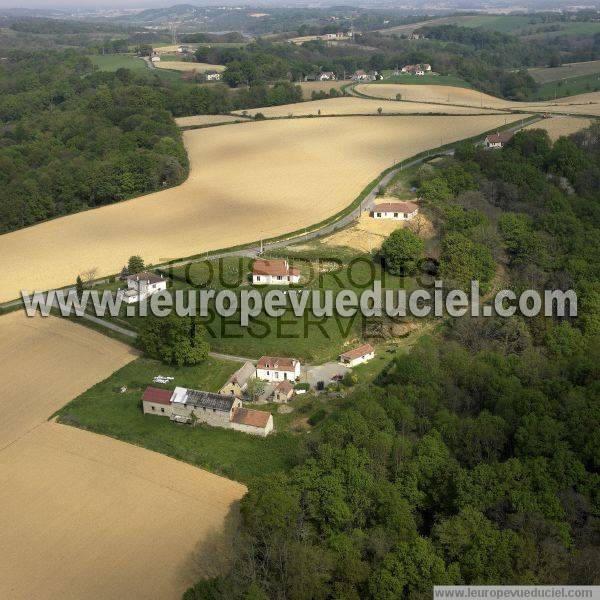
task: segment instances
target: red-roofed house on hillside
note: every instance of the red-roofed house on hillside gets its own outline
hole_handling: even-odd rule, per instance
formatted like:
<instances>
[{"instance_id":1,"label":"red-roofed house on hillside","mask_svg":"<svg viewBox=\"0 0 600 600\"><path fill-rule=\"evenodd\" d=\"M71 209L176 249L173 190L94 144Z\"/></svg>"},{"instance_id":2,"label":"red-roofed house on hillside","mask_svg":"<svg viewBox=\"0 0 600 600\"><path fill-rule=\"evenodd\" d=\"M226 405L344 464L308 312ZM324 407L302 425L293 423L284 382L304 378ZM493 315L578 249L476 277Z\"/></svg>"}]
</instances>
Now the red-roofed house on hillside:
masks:
<instances>
[{"instance_id":1,"label":"red-roofed house on hillside","mask_svg":"<svg viewBox=\"0 0 600 600\"><path fill-rule=\"evenodd\" d=\"M270 260L266 259L256 259L253 264L252 279L254 285L288 285L291 283L298 283L300 279L300 273L299 269L290 267L287 260L281 259Z\"/></svg>"},{"instance_id":2,"label":"red-roofed house on hillside","mask_svg":"<svg viewBox=\"0 0 600 600\"><path fill-rule=\"evenodd\" d=\"M367 343L345 352L340 355L340 362L345 365L351 367L364 363L374 358L375 354L374 348L371 344Z\"/></svg>"},{"instance_id":3,"label":"red-roofed house on hillside","mask_svg":"<svg viewBox=\"0 0 600 600\"><path fill-rule=\"evenodd\" d=\"M258 379L275 382L284 381L294 381L300 377L301 365L299 360L292 358L278 357L262 356L257 363L256 372L256 376Z\"/></svg>"},{"instance_id":4,"label":"red-roofed house on hillside","mask_svg":"<svg viewBox=\"0 0 600 600\"><path fill-rule=\"evenodd\" d=\"M418 206L411 202L389 202L376 205L372 211L371 216L376 219L384 219L407 220L413 219L418 213Z\"/></svg>"},{"instance_id":5,"label":"red-roofed house on hillside","mask_svg":"<svg viewBox=\"0 0 600 600\"><path fill-rule=\"evenodd\" d=\"M502 132L497 132L496 134L488 135L485 139L485 144L486 148L493 149L503 148L506 143L513 137L513 133L509 131L504 131Z\"/></svg>"}]
</instances>

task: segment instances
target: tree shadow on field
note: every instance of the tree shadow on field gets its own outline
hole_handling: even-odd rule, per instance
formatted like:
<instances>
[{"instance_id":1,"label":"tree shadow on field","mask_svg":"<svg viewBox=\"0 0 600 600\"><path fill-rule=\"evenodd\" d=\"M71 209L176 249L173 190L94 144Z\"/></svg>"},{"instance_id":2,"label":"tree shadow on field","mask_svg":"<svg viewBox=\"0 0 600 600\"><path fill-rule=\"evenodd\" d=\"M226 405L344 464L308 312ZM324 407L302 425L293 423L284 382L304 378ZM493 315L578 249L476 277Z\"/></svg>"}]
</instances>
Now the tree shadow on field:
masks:
<instances>
[{"instance_id":1,"label":"tree shadow on field","mask_svg":"<svg viewBox=\"0 0 600 600\"><path fill-rule=\"evenodd\" d=\"M182 567L182 579L193 585L201 579L211 579L222 575L228 572L234 558L234 550L236 537L239 533L240 523L240 501L235 501L231 506L222 526L214 529L202 539L198 541L195 547L186 560ZM202 519L202 514L197 516Z\"/></svg>"}]
</instances>

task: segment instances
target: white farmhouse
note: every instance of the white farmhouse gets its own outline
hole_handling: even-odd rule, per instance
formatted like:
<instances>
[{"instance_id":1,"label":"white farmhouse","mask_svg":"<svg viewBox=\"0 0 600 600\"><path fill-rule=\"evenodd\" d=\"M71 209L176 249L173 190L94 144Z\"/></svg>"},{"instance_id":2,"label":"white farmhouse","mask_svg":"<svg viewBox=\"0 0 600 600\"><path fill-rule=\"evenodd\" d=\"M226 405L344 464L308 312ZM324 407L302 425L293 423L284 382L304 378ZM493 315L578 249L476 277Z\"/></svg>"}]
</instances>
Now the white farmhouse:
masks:
<instances>
[{"instance_id":1,"label":"white farmhouse","mask_svg":"<svg viewBox=\"0 0 600 600\"><path fill-rule=\"evenodd\" d=\"M340 363L341 363L349 367L353 367L359 364L365 363L374 358L375 352L371 344L366 343L358 347L343 353L340 356Z\"/></svg>"},{"instance_id":2,"label":"white farmhouse","mask_svg":"<svg viewBox=\"0 0 600 600\"><path fill-rule=\"evenodd\" d=\"M319 73L316 78L317 81L331 81L336 80L336 76L334 72L329 71L325 71L320 73Z\"/></svg>"},{"instance_id":3,"label":"white farmhouse","mask_svg":"<svg viewBox=\"0 0 600 600\"><path fill-rule=\"evenodd\" d=\"M298 283L300 279L300 273L299 269L290 267L287 260L274 260L256 259L253 264L252 279L254 285L288 285L291 283Z\"/></svg>"},{"instance_id":4,"label":"white farmhouse","mask_svg":"<svg viewBox=\"0 0 600 600\"><path fill-rule=\"evenodd\" d=\"M256 372L256 377L259 379L274 382L287 381L294 381L300 377L301 365L297 359L291 358L278 357L262 356L257 363Z\"/></svg>"},{"instance_id":5,"label":"white farmhouse","mask_svg":"<svg viewBox=\"0 0 600 600\"><path fill-rule=\"evenodd\" d=\"M411 202L389 202L376 205L371 213L371 216L376 219L412 220L418 213L418 206Z\"/></svg>"},{"instance_id":6,"label":"white farmhouse","mask_svg":"<svg viewBox=\"0 0 600 600\"><path fill-rule=\"evenodd\" d=\"M127 277L127 289L119 290L116 295L128 304L136 303L144 300L153 294L167 288L167 280L163 277L150 272L144 272L132 275Z\"/></svg>"},{"instance_id":7,"label":"white farmhouse","mask_svg":"<svg viewBox=\"0 0 600 600\"><path fill-rule=\"evenodd\" d=\"M221 79L221 73L219 73L215 71L208 71L205 73L206 81L220 81Z\"/></svg>"}]
</instances>

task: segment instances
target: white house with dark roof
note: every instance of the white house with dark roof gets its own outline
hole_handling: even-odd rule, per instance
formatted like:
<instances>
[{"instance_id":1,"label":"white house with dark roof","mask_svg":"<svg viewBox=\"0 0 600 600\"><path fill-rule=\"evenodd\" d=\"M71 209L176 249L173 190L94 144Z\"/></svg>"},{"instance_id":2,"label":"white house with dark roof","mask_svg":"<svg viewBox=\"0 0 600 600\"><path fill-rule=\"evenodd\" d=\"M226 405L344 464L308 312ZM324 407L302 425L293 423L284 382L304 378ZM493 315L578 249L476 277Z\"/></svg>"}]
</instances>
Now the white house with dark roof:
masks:
<instances>
[{"instance_id":1,"label":"white house with dark roof","mask_svg":"<svg viewBox=\"0 0 600 600\"><path fill-rule=\"evenodd\" d=\"M371 216L376 219L384 219L407 220L413 219L418 213L418 206L411 202L389 202L376 205L371 212Z\"/></svg>"},{"instance_id":2,"label":"white house with dark roof","mask_svg":"<svg viewBox=\"0 0 600 600\"><path fill-rule=\"evenodd\" d=\"M366 362L374 358L375 354L375 350L371 344L367 343L343 353L339 357L341 363L349 367L353 367Z\"/></svg>"},{"instance_id":3,"label":"white house with dark roof","mask_svg":"<svg viewBox=\"0 0 600 600\"><path fill-rule=\"evenodd\" d=\"M144 300L153 294L167 288L167 279L148 271L127 276L127 288L118 290L117 296L128 304L136 303Z\"/></svg>"},{"instance_id":4,"label":"white house with dark roof","mask_svg":"<svg viewBox=\"0 0 600 600\"><path fill-rule=\"evenodd\" d=\"M301 369L301 365L300 361L294 358L263 356L259 359L256 368L256 377L262 380L274 382L287 381L295 381L300 377Z\"/></svg>"},{"instance_id":5,"label":"white house with dark roof","mask_svg":"<svg viewBox=\"0 0 600 600\"><path fill-rule=\"evenodd\" d=\"M298 283L300 279L300 269L290 267L288 261L284 259L276 259L272 260L264 259L256 259L253 264L252 275L252 282L256 285L286 285Z\"/></svg>"}]
</instances>

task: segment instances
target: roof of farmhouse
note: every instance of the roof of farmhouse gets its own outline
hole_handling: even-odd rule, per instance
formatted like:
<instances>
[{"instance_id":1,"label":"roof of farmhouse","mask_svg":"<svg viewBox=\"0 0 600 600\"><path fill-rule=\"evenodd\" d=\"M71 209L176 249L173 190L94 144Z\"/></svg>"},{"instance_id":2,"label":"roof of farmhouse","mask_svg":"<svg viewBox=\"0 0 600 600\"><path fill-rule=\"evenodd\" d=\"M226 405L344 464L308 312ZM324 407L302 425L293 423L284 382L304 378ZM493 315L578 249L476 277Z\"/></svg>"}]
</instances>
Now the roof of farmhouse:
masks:
<instances>
[{"instance_id":1,"label":"roof of farmhouse","mask_svg":"<svg viewBox=\"0 0 600 600\"><path fill-rule=\"evenodd\" d=\"M295 371L295 366L298 362L297 359L281 357L262 356L259 360L257 364L257 369L272 369L280 371Z\"/></svg>"},{"instance_id":2,"label":"roof of farmhouse","mask_svg":"<svg viewBox=\"0 0 600 600\"><path fill-rule=\"evenodd\" d=\"M269 420L270 414L269 412L255 410L238 407L235 410L232 416L232 421L236 423L250 426L263 428L267 426Z\"/></svg>"},{"instance_id":3,"label":"roof of farmhouse","mask_svg":"<svg viewBox=\"0 0 600 600\"><path fill-rule=\"evenodd\" d=\"M392 212L407 213L411 213L418 209L417 205L411 202L389 202L387 203L382 203L375 206L374 210L377 212Z\"/></svg>"},{"instance_id":4,"label":"roof of farmhouse","mask_svg":"<svg viewBox=\"0 0 600 600\"><path fill-rule=\"evenodd\" d=\"M512 138L514 134L509 131L505 131L501 132L498 132L494 134L486 136L486 140L490 143L501 143L503 144L507 142Z\"/></svg>"},{"instance_id":5,"label":"roof of farmhouse","mask_svg":"<svg viewBox=\"0 0 600 600\"><path fill-rule=\"evenodd\" d=\"M146 389L142 397L143 401L151 402L155 403L168 405L171 403L171 399L173 395L173 391L149 386Z\"/></svg>"},{"instance_id":6,"label":"roof of farmhouse","mask_svg":"<svg viewBox=\"0 0 600 600\"><path fill-rule=\"evenodd\" d=\"M253 268L253 275L270 275L275 276L282 275L299 275L299 269L295 268L290 268L287 261L283 259L278 260L258 259L254 261Z\"/></svg>"},{"instance_id":7,"label":"roof of farmhouse","mask_svg":"<svg viewBox=\"0 0 600 600\"><path fill-rule=\"evenodd\" d=\"M279 383L276 387L276 391L277 391L285 393L289 393L293 388L293 387L292 383L288 380L284 380Z\"/></svg>"},{"instance_id":8,"label":"roof of farmhouse","mask_svg":"<svg viewBox=\"0 0 600 600\"><path fill-rule=\"evenodd\" d=\"M164 280L163 277L147 271L145 271L140 273L134 274L128 276L128 280L141 281L146 281L150 283L156 283Z\"/></svg>"},{"instance_id":9,"label":"roof of farmhouse","mask_svg":"<svg viewBox=\"0 0 600 600\"><path fill-rule=\"evenodd\" d=\"M340 356L349 360L353 360L359 358L368 354L375 351L372 345L367 343L358 347L343 353Z\"/></svg>"},{"instance_id":10,"label":"roof of farmhouse","mask_svg":"<svg viewBox=\"0 0 600 600\"><path fill-rule=\"evenodd\" d=\"M173 403L179 403L198 408L212 409L230 413L230 411L236 399L229 396L226 396L211 392L190 389L177 387L173 397Z\"/></svg>"}]
</instances>

